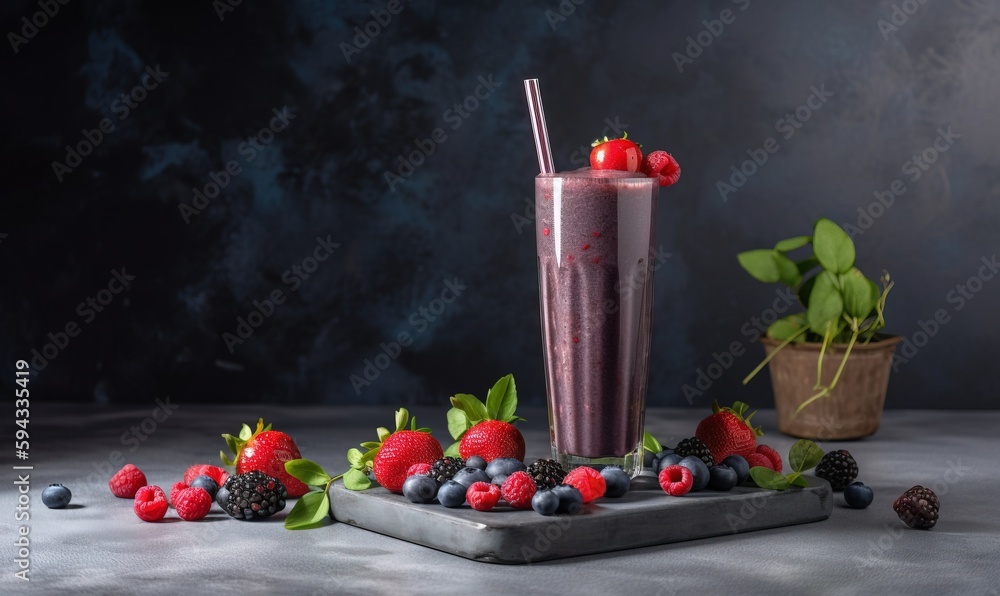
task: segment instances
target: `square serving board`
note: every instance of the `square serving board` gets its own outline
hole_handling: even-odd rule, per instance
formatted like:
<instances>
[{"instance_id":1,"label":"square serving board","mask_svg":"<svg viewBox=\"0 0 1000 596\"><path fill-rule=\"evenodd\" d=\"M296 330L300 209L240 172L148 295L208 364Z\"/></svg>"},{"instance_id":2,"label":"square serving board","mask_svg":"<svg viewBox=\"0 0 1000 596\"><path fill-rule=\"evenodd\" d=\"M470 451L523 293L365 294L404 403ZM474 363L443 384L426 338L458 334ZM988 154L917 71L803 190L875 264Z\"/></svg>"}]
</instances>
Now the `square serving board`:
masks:
<instances>
[{"instance_id":1,"label":"square serving board","mask_svg":"<svg viewBox=\"0 0 1000 596\"><path fill-rule=\"evenodd\" d=\"M451 510L438 504L414 504L401 495L393 494L380 487L358 492L347 490L338 482L331 489L331 514L336 520L375 532L477 561L510 564L518 564L664 544L825 520L832 513L832 494L829 482L806 475L810 486L777 491L741 486L726 492L705 490L678 497L667 496L650 475L634 478L630 492L620 499L603 498L585 506L580 514L543 516L533 511L516 511L502 505L489 512L477 512L467 505Z\"/></svg>"}]
</instances>

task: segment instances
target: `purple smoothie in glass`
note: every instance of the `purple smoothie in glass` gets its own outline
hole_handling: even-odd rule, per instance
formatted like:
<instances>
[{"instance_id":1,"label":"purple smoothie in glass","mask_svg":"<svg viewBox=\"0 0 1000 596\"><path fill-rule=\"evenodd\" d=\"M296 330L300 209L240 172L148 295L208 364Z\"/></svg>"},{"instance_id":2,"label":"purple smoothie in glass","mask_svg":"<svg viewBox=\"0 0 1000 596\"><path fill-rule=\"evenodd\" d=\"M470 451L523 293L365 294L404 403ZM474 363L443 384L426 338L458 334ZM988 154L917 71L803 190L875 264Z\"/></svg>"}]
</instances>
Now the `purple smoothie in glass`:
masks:
<instances>
[{"instance_id":1,"label":"purple smoothie in glass","mask_svg":"<svg viewBox=\"0 0 1000 596\"><path fill-rule=\"evenodd\" d=\"M650 258L655 232L655 208L659 186L656 178L616 171L583 169L572 172L540 175L536 178L536 228L542 332L551 439L555 458L568 467L590 464L618 464L633 476L641 472L642 456L641 448L651 331L652 273Z\"/></svg>"}]
</instances>

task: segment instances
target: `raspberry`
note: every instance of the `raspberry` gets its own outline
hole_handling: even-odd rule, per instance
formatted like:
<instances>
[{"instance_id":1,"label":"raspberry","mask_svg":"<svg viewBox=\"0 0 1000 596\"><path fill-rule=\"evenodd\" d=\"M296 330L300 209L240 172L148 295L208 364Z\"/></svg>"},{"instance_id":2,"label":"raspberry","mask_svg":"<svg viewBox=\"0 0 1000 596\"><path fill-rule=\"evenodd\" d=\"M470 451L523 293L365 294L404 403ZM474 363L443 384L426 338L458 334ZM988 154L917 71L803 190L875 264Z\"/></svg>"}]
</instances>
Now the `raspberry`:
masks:
<instances>
[{"instance_id":1,"label":"raspberry","mask_svg":"<svg viewBox=\"0 0 1000 596\"><path fill-rule=\"evenodd\" d=\"M135 495L133 509L137 516L144 521L151 522L161 520L164 516L168 508L168 504L166 496L161 488L154 485L140 487Z\"/></svg>"},{"instance_id":2,"label":"raspberry","mask_svg":"<svg viewBox=\"0 0 1000 596\"><path fill-rule=\"evenodd\" d=\"M765 455L758 452L750 454L745 458L750 468L757 467L763 467L774 470L774 465L771 460Z\"/></svg>"},{"instance_id":3,"label":"raspberry","mask_svg":"<svg viewBox=\"0 0 1000 596\"><path fill-rule=\"evenodd\" d=\"M171 488L169 498L170 503L176 508L177 497L180 492L185 489L189 488L188 484L184 482L176 482Z\"/></svg>"},{"instance_id":4,"label":"raspberry","mask_svg":"<svg viewBox=\"0 0 1000 596\"><path fill-rule=\"evenodd\" d=\"M147 485L147 481L144 473L132 464L126 464L123 468L113 475L109 482L110 491L117 497L124 498L131 498L135 497L139 489Z\"/></svg>"},{"instance_id":5,"label":"raspberry","mask_svg":"<svg viewBox=\"0 0 1000 596\"><path fill-rule=\"evenodd\" d=\"M515 509L532 509L532 500L537 489L534 479L525 471L518 471L509 475L500 488L501 496Z\"/></svg>"},{"instance_id":6,"label":"raspberry","mask_svg":"<svg viewBox=\"0 0 1000 596\"><path fill-rule=\"evenodd\" d=\"M479 511L489 511L496 505L501 496L500 488L490 483L479 481L469 486L466 493L466 499L473 509Z\"/></svg>"},{"instance_id":7,"label":"raspberry","mask_svg":"<svg viewBox=\"0 0 1000 596\"><path fill-rule=\"evenodd\" d=\"M589 503L603 496L606 490L606 482L600 472L590 467L582 466L571 470L563 480L563 484L570 485L578 489L582 495L584 503Z\"/></svg>"},{"instance_id":8,"label":"raspberry","mask_svg":"<svg viewBox=\"0 0 1000 596\"><path fill-rule=\"evenodd\" d=\"M681 496L688 493L692 488L694 481L694 477L690 470L686 467L678 465L671 465L661 470L658 478L660 486L668 494L672 496Z\"/></svg>"},{"instance_id":9,"label":"raspberry","mask_svg":"<svg viewBox=\"0 0 1000 596\"><path fill-rule=\"evenodd\" d=\"M173 504L179 517L186 521L195 521L204 518L210 510L213 501L206 489L194 487L196 488L184 488L177 493L176 498L172 495Z\"/></svg>"},{"instance_id":10,"label":"raspberry","mask_svg":"<svg viewBox=\"0 0 1000 596\"><path fill-rule=\"evenodd\" d=\"M761 444L756 447L756 453L763 455L770 461L772 468L775 472L781 472L783 468L783 463L781 458L777 451L766 445Z\"/></svg>"},{"instance_id":11,"label":"raspberry","mask_svg":"<svg viewBox=\"0 0 1000 596\"><path fill-rule=\"evenodd\" d=\"M207 475L215 481L219 487L224 486L229 474L226 470L218 466L203 464L199 465L197 464L189 467L185 472L183 482L189 486L198 475Z\"/></svg>"},{"instance_id":12,"label":"raspberry","mask_svg":"<svg viewBox=\"0 0 1000 596\"><path fill-rule=\"evenodd\" d=\"M676 183L679 179L681 172L678 162L668 153L662 150L658 150L647 154L644 158L640 169L646 176L658 178L661 187L666 187Z\"/></svg>"},{"instance_id":13,"label":"raspberry","mask_svg":"<svg viewBox=\"0 0 1000 596\"><path fill-rule=\"evenodd\" d=\"M409 467L406 473L407 477L418 475L425 475L432 470L432 465L427 463L415 463Z\"/></svg>"}]
</instances>

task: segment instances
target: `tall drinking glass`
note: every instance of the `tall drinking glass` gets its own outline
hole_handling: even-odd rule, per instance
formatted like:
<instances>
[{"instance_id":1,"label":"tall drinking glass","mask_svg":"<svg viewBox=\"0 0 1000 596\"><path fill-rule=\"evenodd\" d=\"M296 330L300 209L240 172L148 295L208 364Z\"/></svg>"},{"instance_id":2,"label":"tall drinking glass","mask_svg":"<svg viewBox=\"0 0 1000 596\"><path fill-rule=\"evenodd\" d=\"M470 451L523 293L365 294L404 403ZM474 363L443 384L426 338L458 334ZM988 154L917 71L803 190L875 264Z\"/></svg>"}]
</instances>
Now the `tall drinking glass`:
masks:
<instances>
[{"instance_id":1,"label":"tall drinking glass","mask_svg":"<svg viewBox=\"0 0 1000 596\"><path fill-rule=\"evenodd\" d=\"M571 172L536 176L536 228L542 337L551 441L554 457L568 469L581 465L619 465L633 477L642 470L642 441L652 315L653 269L650 259L655 235L655 212L659 185L657 179L626 172L583 169Z\"/></svg>"}]
</instances>

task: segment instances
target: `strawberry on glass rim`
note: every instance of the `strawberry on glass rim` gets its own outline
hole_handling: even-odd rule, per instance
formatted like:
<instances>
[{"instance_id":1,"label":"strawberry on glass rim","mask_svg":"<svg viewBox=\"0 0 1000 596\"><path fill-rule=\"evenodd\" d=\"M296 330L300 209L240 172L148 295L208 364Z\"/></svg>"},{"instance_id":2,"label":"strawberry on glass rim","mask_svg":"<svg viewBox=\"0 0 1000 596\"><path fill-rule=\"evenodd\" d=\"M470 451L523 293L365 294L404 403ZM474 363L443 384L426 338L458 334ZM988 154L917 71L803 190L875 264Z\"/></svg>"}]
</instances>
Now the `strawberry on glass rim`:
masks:
<instances>
[{"instance_id":1,"label":"strawberry on glass rim","mask_svg":"<svg viewBox=\"0 0 1000 596\"><path fill-rule=\"evenodd\" d=\"M591 168L595 170L614 170L625 171L634 173L639 171L642 163L642 153L639 145L627 138L627 131L620 139L609 139L606 135L604 138L593 141L590 157Z\"/></svg>"}]
</instances>

